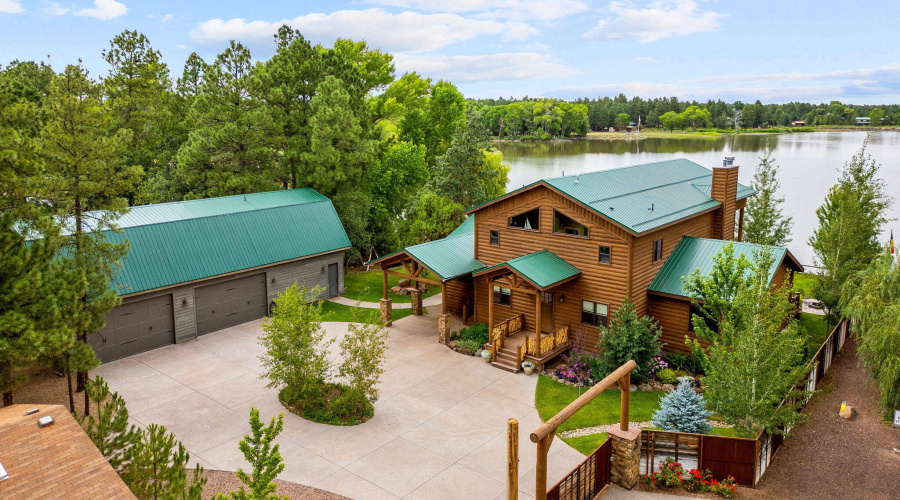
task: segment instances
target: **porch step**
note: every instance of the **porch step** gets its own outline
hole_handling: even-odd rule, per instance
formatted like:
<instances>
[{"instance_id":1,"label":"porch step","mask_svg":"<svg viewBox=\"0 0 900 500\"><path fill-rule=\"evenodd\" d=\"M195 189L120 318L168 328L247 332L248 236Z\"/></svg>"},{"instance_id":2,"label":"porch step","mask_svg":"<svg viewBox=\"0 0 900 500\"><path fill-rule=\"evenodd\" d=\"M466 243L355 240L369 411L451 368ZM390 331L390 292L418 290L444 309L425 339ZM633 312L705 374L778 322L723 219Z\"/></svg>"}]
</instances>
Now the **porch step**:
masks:
<instances>
[{"instance_id":1,"label":"porch step","mask_svg":"<svg viewBox=\"0 0 900 500\"><path fill-rule=\"evenodd\" d=\"M515 360L511 363L507 361L503 360L498 357L497 361L491 362L491 365L496 368L513 373L517 373L519 371L515 365Z\"/></svg>"}]
</instances>

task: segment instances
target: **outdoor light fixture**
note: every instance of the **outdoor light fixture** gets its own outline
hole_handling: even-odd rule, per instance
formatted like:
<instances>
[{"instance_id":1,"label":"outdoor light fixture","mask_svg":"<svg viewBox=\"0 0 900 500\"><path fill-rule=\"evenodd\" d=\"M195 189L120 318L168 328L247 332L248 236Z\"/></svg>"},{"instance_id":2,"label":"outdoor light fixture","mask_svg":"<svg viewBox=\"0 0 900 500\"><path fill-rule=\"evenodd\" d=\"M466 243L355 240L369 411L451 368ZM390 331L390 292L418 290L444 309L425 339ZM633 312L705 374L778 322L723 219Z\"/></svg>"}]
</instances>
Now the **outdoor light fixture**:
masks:
<instances>
[{"instance_id":1,"label":"outdoor light fixture","mask_svg":"<svg viewBox=\"0 0 900 500\"><path fill-rule=\"evenodd\" d=\"M560 295L559 300L560 303L564 303L565 299L565 296L564 295Z\"/></svg>"},{"instance_id":2,"label":"outdoor light fixture","mask_svg":"<svg viewBox=\"0 0 900 500\"><path fill-rule=\"evenodd\" d=\"M273 278L271 278L271 282L273 285L276 281L276 280L273 276Z\"/></svg>"},{"instance_id":3,"label":"outdoor light fixture","mask_svg":"<svg viewBox=\"0 0 900 500\"><path fill-rule=\"evenodd\" d=\"M187 306L188 304L188 302L186 298L182 300L182 306Z\"/></svg>"}]
</instances>

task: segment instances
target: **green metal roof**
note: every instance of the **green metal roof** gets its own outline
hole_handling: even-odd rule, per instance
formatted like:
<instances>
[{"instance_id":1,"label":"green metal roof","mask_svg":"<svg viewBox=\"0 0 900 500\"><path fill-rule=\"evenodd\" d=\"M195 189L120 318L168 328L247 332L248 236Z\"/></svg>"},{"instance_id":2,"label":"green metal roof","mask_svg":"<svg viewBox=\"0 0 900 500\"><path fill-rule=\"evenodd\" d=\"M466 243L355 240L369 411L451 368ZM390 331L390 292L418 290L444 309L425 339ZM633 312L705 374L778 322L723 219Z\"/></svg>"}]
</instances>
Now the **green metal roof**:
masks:
<instances>
[{"instance_id":1,"label":"green metal roof","mask_svg":"<svg viewBox=\"0 0 900 500\"><path fill-rule=\"evenodd\" d=\"M474 232L474 216L469 216L453 231L447 237L459 236L458 235Z\"/></svg>"},{"instance_id":2,"label":"green metal roof","mask_svg":"<svg viewBox=\"0 0 900 500\"><path fill-rule=\"evenodd\" d=\"M328 198L309 188L261 193L134 207L116 222L122 229L120 233L105 232L111 242L130 240L130 247L114 286L121 296L317 254L349 248L351 244L332 204Z\"/></svg>"},{"instance_id":3,"label":"green metal roof","mask_svg":"<svg viewBox=\"0 0 900 500\"><path fill-rule=\"evenodd\" d=\"M783 247L762 245L740 242L735 242L686 236L681 239L676 247L667 259L649 287L650 291L685 297L689 297L683 289L684 282L683 277L687 277L697 268L702 275L707 275L713 271L714 259L729 243L733 243L736 256L742 254L751 261L759 251L769 250L773 253L774 261L769 271L770 282L783 259L788 256L795 266L802 269L787 249Z\"/></svg>"},{"instance_id":4,"label":"green metal roof","mask_svg":"<svg viewBox=\"0 0 900 500\"><path fill-rule=\"evenodd\" d=\"M474 232L469 232L455 236L451 235L445 238L408 247L403 250L408 254L440 277L444 281L464 275L485 267L482 262L474 258Z\"/></svg>"},{"instance_id":5,"label":"green metal roof","mask_svg":"<svg viewBox=\"0 0 900 500\"><path fill-rule=\"evenodd\" d=\"M552 252L546 249L512 259L502 263L479 270L474 275L483 274L502 266L506 266L539 288L544 289L580 274L580 270Z\"/></svg>"},{"instance_id":6,"label":"green metal roof","mask_svg":"<svg viewBox=\"0 0 900 500\"><path fill-rule=\"evenodd\" d=\"M558 190L636 234L647 232L667 224L719 206L721 203L710 197L712 171L700 165L685 159L671 160L541 180L512 192L513 193L527 189L537 184L544 183ZM756 193L751 188L738 184L737 200L743 199Z\"/></svg>"}]
</instances>

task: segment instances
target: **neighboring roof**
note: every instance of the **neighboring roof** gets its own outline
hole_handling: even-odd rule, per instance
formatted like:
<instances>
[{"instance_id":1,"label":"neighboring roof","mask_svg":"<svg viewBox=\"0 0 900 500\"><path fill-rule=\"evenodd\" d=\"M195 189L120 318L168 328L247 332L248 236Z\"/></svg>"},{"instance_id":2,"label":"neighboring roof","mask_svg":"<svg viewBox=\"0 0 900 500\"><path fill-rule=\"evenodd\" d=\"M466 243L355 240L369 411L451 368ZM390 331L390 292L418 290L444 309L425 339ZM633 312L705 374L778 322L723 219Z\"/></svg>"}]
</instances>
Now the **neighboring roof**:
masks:
<instances>
[{"instance_id":1,"label":"neighboring roof","mask_svg":"<svg viewBox=\"0 0 900 500\"><path fill-rule=\"evenodd\" d=\"M570 279L581 274L580 270L552 252L545 249L536 252L512 259L502 263L479 270L472 274L477 275L486 273L504 266L510 269L527 280L538 288L543 290L556 284Z\"/></svg>"},{"instance_id":2,"label":"neighboring roof","mask_svg":"<svg viewBox=\"0 0 900 500\"><path fill-rule=\"evenodd\" d=\"M115 223L123 229L120 233L106 232L110 241L119 242L126 239L130 241L130 251L122 261L123 267L116 280L118 294L125 295L207 278L224 274L348 248L351 244L331 201L311 188L303 188L234 196L132 207L130 211Z\"/></svg>"},{"instance_id":3,"label":"neighboring roof","mask_svg":"<svg viewBox=\"0 0 900 500\"><path fill-rule=\"evenodd\" d=\"M17 404L0 409L0 434L2 441L0 460L9 477L0 483L0 498L19 499L132 499L136 498L67 410L60 405L31 405ZM38 418L50 415L56 422L48 427L40 428L37 424ZM25 411L38 407L39 413L26 416Z\"/></svg>"},{"instance_id":4,"label":"neighboring roof","mask_svg":"<svg viewBox=\"0 0 900 500\"><path fill-rule=\"evenodd\" d=\"M452 237L468 233L474 233L474 217L469 216L453 231L447 237Z\"/></svg>"},{"instance_id":5,"label":"neighboring roof","mask_svg":"<svg viewBox=\"0 0 900 500\"><path fill-rule=\"evenodd\" d=\"M756 253L768 249L773 253L774 261L769 271L770 282L783 260L787 260L789 266L802 272L802 267L790 252L784 247L761 245L742 242L734 242L721 240L700 238L686 236L681 238L677 246L669 256L649 287L649 291L684 297L689 297L683 289L683 277L687 277L697 268L702 275L707 275L712 272L715 257L730 243L734 244L735 255L742 254L752 261Z\"/></svg>"},{"instance_id":6,"label":"neighboring roof","mask_svg":"<svg viewBox=\"0 0 900 500\"><path fill-rule=\"evenodd\" d=\"M541 180L470 209L471 212L512 194L543 184L557 190L635 234L644 233L678 220L718 207L722 204L709 196L713 171L684 158ZM755 194L751 188L738 184L737 201Z\"/></svg>"}]
</instances>

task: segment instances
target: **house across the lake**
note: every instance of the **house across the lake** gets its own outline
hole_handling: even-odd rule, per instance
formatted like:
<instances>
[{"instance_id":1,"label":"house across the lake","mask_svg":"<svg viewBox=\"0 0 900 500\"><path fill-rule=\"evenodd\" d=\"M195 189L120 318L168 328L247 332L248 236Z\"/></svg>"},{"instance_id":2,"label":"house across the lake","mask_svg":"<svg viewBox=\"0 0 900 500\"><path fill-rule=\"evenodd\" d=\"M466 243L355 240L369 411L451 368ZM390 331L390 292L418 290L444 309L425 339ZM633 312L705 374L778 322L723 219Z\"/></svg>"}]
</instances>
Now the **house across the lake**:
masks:
<instances>
[{"instance_id":1,"label":"house across the lake","mask_svg":"<svg viewBox=\"0 0 900 500\"><path fill-rule=\"evenodd\" d=\"M312 189L303 188L133 207L115 223L122 231L106 234L109 241L129 240L130 246L114 285L123 302L106 316L106 325L99 333L88 337L99 358L106 362L167 345L193 339L205 334L265 317L275 297L294 283L311 288L320 286L326 298L340 295L343 287L343 251L351 245L331 200Z\"/></svg>"},{"instance_id":2,"label":"house across the lake","mask_svg":"<svg viewBox=\"0 0 900 500\"><path fill-rule=\"evenodd\" d=\"M857 126L867 126L871 125L871 122L869 117L855 117L855 122Z\"/></svg>"},{"instance_id":3,"label":"house across the lake","mask_svg":"<svg viewBox=\"0 0 900 500\"><path fill-rule=\"evenodd\" d=\"M668 350L686 350L684 335L691 335L691 301L681 289L681 279L694 269L709 270L714 256L731 240L742 241L745 204L756 191L738 183L738 168L729 156L720 167L709 169L685 159L681 159L541 180L468 210L468 219L446 238L406 248L375 261L385 272L443 287L443 299L438 338L444 343L449 337L449 315L460 316L467 324L476 321L491 325L491 346L495 366L516 372L524 359L541 365L570 348L573 338L580 338L586 349L596 349L600 326L604 326L626 297L630 297L639 315L653 315L660 323ZM777 257L771 273L773 286L792 283L793 272L803 269L786 248L765 247ZM750 258L764 247L741 243L734 249ZM392 307L385 288L383 314ZM423 269L438 279L422 278Z\"/></svg>"}]
</instances>

